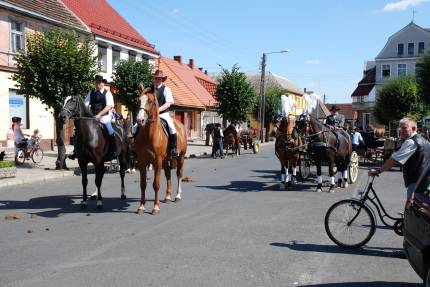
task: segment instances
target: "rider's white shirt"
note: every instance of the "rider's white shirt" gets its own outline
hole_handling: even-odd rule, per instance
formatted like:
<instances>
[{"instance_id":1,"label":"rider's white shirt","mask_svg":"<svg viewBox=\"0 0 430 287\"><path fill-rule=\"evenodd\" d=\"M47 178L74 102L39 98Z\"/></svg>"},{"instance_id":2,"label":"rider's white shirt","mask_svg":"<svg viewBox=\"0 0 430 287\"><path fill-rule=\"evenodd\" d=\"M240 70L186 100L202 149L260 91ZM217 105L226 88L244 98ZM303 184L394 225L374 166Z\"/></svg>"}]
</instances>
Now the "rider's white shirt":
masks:
<instances>
[{"instance_id":1,"label":"rider's white shirt","mask_svg":"<svg viewBox=\"0 0 430 287\"><path fill-rule=\"evenodd\" d=\"M400 149L392 154L391 158L396 161L403 165L404 165L409 158L414 154L418 147L417 144L410 138L417 134L418 133L414 133L407 139L402 144Z\"/></svg>"},{"instance_id":2,"label":"rider's white shirt","mask_svg":"<svg viewBox=\"0 0 430 287\"><path fill-rule=\"evenodd\" d=\"M167 103L172 103L172 104L174 103L174 99L170 88L166 86L165 86L163 94L165 98ZM160 84L157 88L158 89L164 84Z\"/></svg>"},{"instance_id":3,"label":"rider's white shirt","mask_svg":"<svg viewBox=\"0 0 430 287\"><path fill-rule=\"evenodd\" d=\"M112 93L106 89L101 89L100 92L102 92L103 94L104 90L106 90L107 91L105 96L106 98L106 105L109 106L114 106L114 101ZM100 122L101 122L104 124L111 121L112 119L112 115L110 111L109 113L104 115L100 118ZM91 91L90 89L84 101L85 105L88 106L90 105Z\"/></svg>"}]
</instances>

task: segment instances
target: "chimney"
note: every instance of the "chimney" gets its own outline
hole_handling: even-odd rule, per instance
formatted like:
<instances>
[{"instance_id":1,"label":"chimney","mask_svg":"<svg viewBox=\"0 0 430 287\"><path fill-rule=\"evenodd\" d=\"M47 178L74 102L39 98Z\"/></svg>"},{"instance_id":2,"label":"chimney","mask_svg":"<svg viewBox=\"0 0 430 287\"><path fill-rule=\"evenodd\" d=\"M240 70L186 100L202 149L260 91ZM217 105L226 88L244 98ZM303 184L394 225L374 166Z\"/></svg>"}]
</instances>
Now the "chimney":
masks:
<instances>
[{"instance_id":1,"label":"chimney","mask_svg":"<svg viewBox=\"0 0 430 287\"><path fill-rule=\"evenodd\" d=\"M206 76L208 74L207 70L205 70L204 73Z\"/></svg>"},{"instance_id":2,"label":"chimney","mask_svg":"<svg viewBox=\"0 0 430 287\"><path fill-rule=\"evenodd\" d=\"M182 57L180 56L174 56L174 60L181 64L182 64Z\"/></svg>"},{"instance_id":3,"label":"chimney","mask_svg":"<svg viewBox=\"0 0 430 287\"><path fill-rule=\"evenodd\" d=\"M194 59L189 59L189 63L188 66L192 69L194 69Z\"/></svg>"},{"instance_id":4,"label":"chimney","mask_svg":"<svg viewBox=\"0 0 430 287\"><path fill-rule=\"evenodd\" d=\"M203 71L203 68L201 67L197 68L201 71Z\"/></svg>"}]
</instances>

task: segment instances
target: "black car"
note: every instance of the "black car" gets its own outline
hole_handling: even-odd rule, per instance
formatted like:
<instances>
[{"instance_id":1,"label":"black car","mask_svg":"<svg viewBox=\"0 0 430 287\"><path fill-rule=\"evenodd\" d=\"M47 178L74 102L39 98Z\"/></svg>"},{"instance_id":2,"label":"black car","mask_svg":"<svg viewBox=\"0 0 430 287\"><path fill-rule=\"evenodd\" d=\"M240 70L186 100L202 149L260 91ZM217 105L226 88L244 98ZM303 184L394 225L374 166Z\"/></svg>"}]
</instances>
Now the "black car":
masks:
<instances>
[{"instance_id":1,"label":"black car","mask_svg":"<svg viewBox=\"0 0 430 287\"><path fill-rule=\"evenodd\" d=\"M404 215L404 247L408 259L411 265L416 272L424 281L424 286L430 287L430 165L418 180L418 181L411 199L408 199L406 203Z\"/></svg>"}]
</instances>

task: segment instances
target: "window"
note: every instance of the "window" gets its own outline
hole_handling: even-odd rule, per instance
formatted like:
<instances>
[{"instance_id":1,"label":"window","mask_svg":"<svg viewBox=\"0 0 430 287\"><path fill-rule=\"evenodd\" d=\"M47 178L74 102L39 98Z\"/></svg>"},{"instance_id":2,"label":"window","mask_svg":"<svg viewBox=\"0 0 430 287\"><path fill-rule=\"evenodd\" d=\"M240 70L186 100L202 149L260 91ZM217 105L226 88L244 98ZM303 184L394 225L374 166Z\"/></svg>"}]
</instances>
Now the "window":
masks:
<instances>
[{"instance_id":1,"label":"window","mask_svg":"<svg viewBox=\"0 0 430 287\"><path fill-rule=\"evenodd\" d=\"M418 54L423 54L425 50L425 43L423 42L419 42L418 50Z\"/></svg>"},{"instance_id":2,"label":"window","mask_svg":"<svg viewBox=\"0 0 430 287\"><path fill-rule=\"evenodd\" d=\"M363 113L363 127L367 127L370 123L370 113Z\"/></svg>"},{"instance_id":3,"label":"window","mask_svg":"<svg viewBox=\"0 0 430 287\"><path fill-rule=\"evenodd\" d=\"M28 100L25 96L17 94L17 90L9 90L9 120L11 120L11 118L15 116L17 117L21 117L22 119L23 128L28 129L29 127L28 104Z\"/></svg>"},{"instance_id":4,"label":"window","mask_svg":"<svg viewBox=\"0 0 430 287\"><path fill-rule=\"evenodd\" d=\"M406 64L398 64L398 70L397 72L398 76L402 76L406 75L407 71Z\"/></svg>"},{"instance_id":5,"label":"window","mask_svg":"<svg viewBox=\"0 0 430 287\"><path fill-rule=\"evenodd\" d=\"M129 51L128 55L129 53L129 60L134 61L136 61L136 53L135 53L131 51Z\"/></svg>"},{"instance_id":6,"label":"window","mask_svg":"<svg viewBox=\"0 0 430 287\"><path fill-rule=\"evenodd\" d=\"M408 43L408 54L409 56L413 56L414 54L414 43Z\"/></svg>"},{"instance_id":7,"label":"window","mask_svg":"<svg viewBox=\"0 0 430 287\"><path fill-rule=\"evenodd\" d=\"M118 63L120 60L120 48L116 47L112 47L112 66L115 67Z\"/></svg>"},{"instance_id":8,"label":"window","mask_svg":"<svg viewBox=\"0 0 430 287\"><path fill-rule=\"evenodd\" d=\"M24 23L15 21L11 21L11 51L14 52L18 52L24 49Z\"/></svg>"},{"instance_id":9,"label":"window","mask_svg":"<svg viewBox=\"0 0 430 287\"><path fill-rule=\"evenodd\" d=\"M404 44L400 43L399 45L398 43L398 55L400 56L404 54Z\"/></svg>"},{"instance_id":10,"label":"window","mask_svg":"<svg viewBox=\"0 0 430 287\"><path fill-rule=\"evenodd\" d=\"M390 77L390 65L388 64L383 64L382 67L382 78L385 78Z\"/></svg>"},{"instance_id":11,"label":"window","mask_svg":"<svg viewBox=\"0 0 430 287\"><path fill-rule=\"evenodd\" d=\"M107 48L102 46L98 46L98 64L101 71L102 72L107 72Z\"/></svg>"}]
</instances>

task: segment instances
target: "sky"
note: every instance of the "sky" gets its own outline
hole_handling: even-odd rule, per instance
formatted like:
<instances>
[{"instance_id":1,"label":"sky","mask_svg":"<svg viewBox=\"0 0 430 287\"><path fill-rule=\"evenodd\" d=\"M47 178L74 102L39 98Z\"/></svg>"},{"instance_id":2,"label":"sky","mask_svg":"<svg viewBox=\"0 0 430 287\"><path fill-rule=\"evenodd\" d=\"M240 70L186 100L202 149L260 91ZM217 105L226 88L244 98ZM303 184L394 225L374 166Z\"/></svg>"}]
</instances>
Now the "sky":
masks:
<instances>
[{"instance_id":1,"label":"sky","mask_svg":"<svg viewBox=\"0 0 430 287\"><path fill-rule=\"evenodd\" d=\"M248 1L242 0L166 0L162 1L146 0L107 0L111 5L144 37L164 56L172 58L176 55L181 55L184 62L191 58L195 59L195 64L211 73L220 73L220 65L228 69L237 63L243 72L259 72L263 53L274 52L288 49L288 53L268 54L266 71L287 77L301 89L305 88L325 96L328 103L351 103L351 95L362 77L365 60L373 60L382 49L390 36L411 22L414 15L414 22L425 28L430 28L430 0L305 0L297 1L283 0Z\"/></svg>"}]
</instances>

